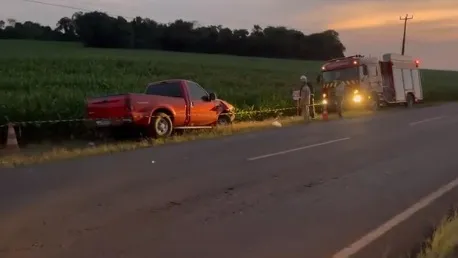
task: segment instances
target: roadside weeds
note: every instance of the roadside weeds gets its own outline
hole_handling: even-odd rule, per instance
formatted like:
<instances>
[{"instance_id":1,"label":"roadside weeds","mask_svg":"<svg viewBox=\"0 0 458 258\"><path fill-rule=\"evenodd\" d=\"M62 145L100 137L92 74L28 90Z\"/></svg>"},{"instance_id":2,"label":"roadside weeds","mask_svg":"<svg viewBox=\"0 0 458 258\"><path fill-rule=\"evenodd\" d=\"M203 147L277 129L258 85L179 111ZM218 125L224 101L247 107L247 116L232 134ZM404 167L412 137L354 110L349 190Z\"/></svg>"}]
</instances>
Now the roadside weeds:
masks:
<instances>
[{"instance_id":1,"label":"roadside weeds","mask_svg":"<svg viewBox=\"0 0 458 258\"><path fill-rule=\"evenodd\" d=\"M85 142L81 142L79 145L74 143L58 147L51 145L46 147L38 145L37 148L31 150L26 148L22 149L20 153L7 155L0 158L0 167L15 167L19 166L73 158L85 156L89 156L113 153L127 151L172 143L176 143L202 139L207 139L266 129L276 127L272 122L279 121L282 127L303 123L303 117L293 116L295 117L284 117L276 119L269 119L262 121L239 122L235 123L230 126L218 128L211 130L193 131L185 133L182 135L176 135L166 139L159 139L155 140L149 139L144 139L137 141L111 142L107 143L97 144ZM349 112L344 116L348 119L369 115L373 113L369 111L357 111L355 112ZM321 117L318 113L316 118L311 122L323 122ZM338 117L334 114L329 114L329 120L333 120Z\"/></svg>"},{"instance_id":2,"label":"roadside weeds","mask_svg":"<svg viewBox=\"0 0 458 258\"><path fill-rule=\"evenodd\" d=\"M427 241L426 246L423 250L416 258L451 258L458 257L458 214L456 211L453 216L448 217L441 222L434 232L431 238Z\"/></svg>"},{"instance_id":3,"label":"roadside weeds","mask_svg":"<svg viewBox=\"0 0 458 258\"><path fill-rule=\"evenodd\" d=\"M176 135L166 139L159 139L155 140L149 139L144 139L137 141L132 141L105 143L98 145L86 142L79 145L73 146L76 144L61 147L49 146L48 148L41 146L31 151L25 148L16 154L11 154L0 158L0 167L14 167L22 165L27 165L45 162L55 160L60 160L84 156L88 156L133 150L141 148L151 147L171 143L176 143L201 139L208 139L218 137L259 130L274 127L273 122L276 121L280 122L282 126L287 126L302 123L302 117L287 117L285 118L263 120L265 121L235 123L230 126L218 128L212 130L208 130L189 132L182 135Z\"/></svg>"},{"instance_id":4,"label":"roadside weeds","mask_svg":"<svg viewBox=\"0 0 458 258\"><path fill-rule=\"evenodd\" d=\"M299 124L303 121L302 117L294 116L292 117L283 117L275 119L268 119L261 121L238 122L228 127L211 130L195 131L175 136L165 139L156 140L146 139L134 141L114 142L107 142L99 144L95 144L87 141L83 142L72 141L61 145L49 144L39 144L28 148L24 148L18 153L12 154L6 153L0 148L0 167L13 167L66 159L87 156L106 154L156 146L171 143L176 143L201 139L207 139L270 128L274 127L273 121L278 121L284 126ZM374 112L366 110L357 110L353 111L349 111L344 114L344 119L351 119L370 115ZM323 122L320 114L317 114L317 118L312 122ZM337 119L337 114L329 114L329 120L333 120ZM437 103L430 103L419 106L419 108L424 107L437 105Z\"/></svg>"},{"instance_id":5,"label":"roadside weeds","mask_svg":"<svg viewBox=\"0 0 458 258\"><path fill-rule=\"evenodd\" d=\"M41 144L30 147L21 149L20 153L9 154L0 149L0 167L15 167L59 160L69 159L79 157L107 154L127 151L173 143L177 143L202 139L207 139L266 129L276 127L272 122L279 121L282 127L303 123L303 118L299 116L283 117L273 119L268 119L260 121L237 122L230 126L208 130L195 131L187 132L181 135L175 135L166 139L144 139L133 141L108 142L96 144L88 141L82 141L80 142L74 141L63 144L61 146L53 144ZM357 110L353 111L349 111L344 114L344 119L352 119L372 115L373 111L363 110ZM311 123L323 122L321 115L317 113L317 117ZM329 120L334 120L338 119L337 114L329 114Z\"/></svg>"}]
</instances>

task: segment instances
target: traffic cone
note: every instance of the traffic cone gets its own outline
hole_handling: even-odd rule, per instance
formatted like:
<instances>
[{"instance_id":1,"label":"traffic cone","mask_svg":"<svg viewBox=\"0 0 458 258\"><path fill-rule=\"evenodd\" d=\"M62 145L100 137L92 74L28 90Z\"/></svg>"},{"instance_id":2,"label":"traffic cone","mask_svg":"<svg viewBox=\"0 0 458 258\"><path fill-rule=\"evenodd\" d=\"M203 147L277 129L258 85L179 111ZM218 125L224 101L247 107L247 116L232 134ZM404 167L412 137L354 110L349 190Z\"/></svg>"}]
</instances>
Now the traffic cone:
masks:
<instances>
[{"instance_id":1,"label":"traffic cone","mask_svg":"<svg viewBox=\"0 0 458 258\"><path fill-rule=\"evenodd\" d=\"M8 126L8 132L7 137L5 150L19 150L19 147L16 134L14 127L12 123L9 123Z\"/></svg>"},{"instance_id":2,"label":"traffic cone","mask_svg":"<svg viewBox=\"0 0 458 258\"><path fill-rule=\"evenodd\" d=\"M328 113L326 104L323 108L322 115L322 120L327 121L328 119Z\"/></svg>"}]
</instances>

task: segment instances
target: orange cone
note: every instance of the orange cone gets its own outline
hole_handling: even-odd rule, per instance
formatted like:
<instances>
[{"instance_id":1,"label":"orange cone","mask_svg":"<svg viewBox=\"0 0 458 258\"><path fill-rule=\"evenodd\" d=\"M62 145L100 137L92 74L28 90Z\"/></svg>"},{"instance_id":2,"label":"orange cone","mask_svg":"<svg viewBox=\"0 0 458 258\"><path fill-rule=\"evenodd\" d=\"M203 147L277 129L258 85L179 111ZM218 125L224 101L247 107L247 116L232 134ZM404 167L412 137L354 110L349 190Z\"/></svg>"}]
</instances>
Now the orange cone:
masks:
<instances>
[{"instance_id":1,"label":"orange cone","mask_svg":"<svg viewBox=\"0 0 458 258\"><path fill-rule=\"evenodd\" d=\"M322 120L327 121L328 119L328 113L326 104L323 108L322 116Z\"/></svg>"},{"instance_id":2,"label":"orange cone","mask_svg":"<svg viewBox=\"0 0 458 258\"><path fill-rule=\"evenodd\" d=\"M9 123L8 126L8 131L6 143L6 149L9 150L19 150L19 147L16 134L14 127L12 123Z\"/></svg>"}]
</instances>

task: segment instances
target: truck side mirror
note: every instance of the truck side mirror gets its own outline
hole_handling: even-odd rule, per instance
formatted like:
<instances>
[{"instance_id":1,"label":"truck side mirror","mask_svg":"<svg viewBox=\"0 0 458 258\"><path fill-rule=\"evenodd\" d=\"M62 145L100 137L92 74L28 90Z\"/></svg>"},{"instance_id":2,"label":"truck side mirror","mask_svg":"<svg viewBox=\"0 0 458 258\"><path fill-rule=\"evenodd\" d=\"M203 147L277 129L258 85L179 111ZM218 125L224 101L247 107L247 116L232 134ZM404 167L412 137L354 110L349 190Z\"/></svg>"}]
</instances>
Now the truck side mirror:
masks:
<instances>
[{"instance_id":1,"label":"truck side mirror","mask_svg":"<svg viewBox=\"0 0 458 258\"><path fill-rule=\"evenodd\" d=\"M209 92L209 100L212 101L217 99L217 97L215 93L211 92L210 94Z\"/></svg>"}]
</instances>

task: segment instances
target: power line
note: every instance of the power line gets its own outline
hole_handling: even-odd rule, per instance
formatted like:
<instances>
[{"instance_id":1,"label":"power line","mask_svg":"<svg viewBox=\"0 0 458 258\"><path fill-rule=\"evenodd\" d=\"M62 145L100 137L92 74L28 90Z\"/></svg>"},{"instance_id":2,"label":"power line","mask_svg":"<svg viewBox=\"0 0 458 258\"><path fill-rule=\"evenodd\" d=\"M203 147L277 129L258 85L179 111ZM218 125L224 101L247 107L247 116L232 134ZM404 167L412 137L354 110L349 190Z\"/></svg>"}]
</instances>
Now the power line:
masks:
<instances>
[{"instance_id":1,"label":"power line","mask_svg":"<svg viewBox=\"0 0 458 258\"><path fill-rule=\"evenodd\" d=\"M413 15L410 17L409 18L407 13L405 16L406 17L400 17L400 20L404 20L404 28L402 44L402 55L404 55L405 51L406 34L407 25L407 21L413 19Z\"/></svg>"},{"instance_id":2,"label":"power line","mask_svg":"<svg viewBox=\"0 0 458 258\"><path fill-rule=\"evenodd\" d=\"M66 5L54 3L45 2L36 0L23 0L21 1L27 2L44 5L49 6L59 7L62 8L69 9L86 12L92 12L96 10L93 10L72 6ZM120 16L129 19L135 19L132 17L125 16L119 15L114 15L116 16Z\"/></svg>"},{"instance_id":3,"label":"power line","mask_svg":"<svg viewBox=\"0 0 458 258\"><path fill-rule=\"evenodd\" d=\"M39 1L33 0L22 0L25 2L35 3L38 4L50 6L59 7L63 8L76 10L88 12L93 11L88 9L80 8L72 6L59 4L55 3L51 3Z\"/></svg>"}]
</instances>

